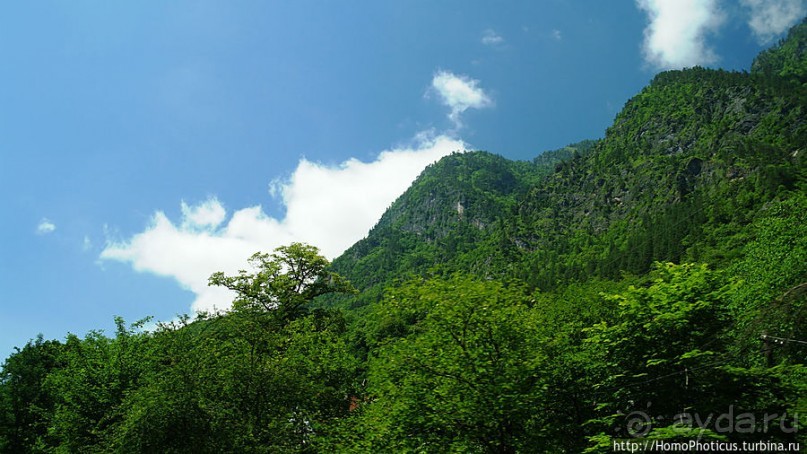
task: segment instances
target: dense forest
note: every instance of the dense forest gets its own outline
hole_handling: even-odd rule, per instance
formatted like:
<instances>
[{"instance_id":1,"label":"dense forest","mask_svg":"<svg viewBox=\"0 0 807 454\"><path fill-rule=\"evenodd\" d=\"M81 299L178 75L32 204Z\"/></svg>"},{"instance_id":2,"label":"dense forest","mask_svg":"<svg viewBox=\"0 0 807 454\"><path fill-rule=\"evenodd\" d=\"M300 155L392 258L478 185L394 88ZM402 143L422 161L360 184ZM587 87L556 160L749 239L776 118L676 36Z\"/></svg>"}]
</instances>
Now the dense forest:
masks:
<instances>
[{"instance_id":1,"label":"dense forest","mask_svg":"<svg viewBox=\"0 0 807 454\"><path fill-rule=\"evenodd\" d=\"M807 444L807 22L801 22L779 44L759 55L746 73L696 68L661 73L623 108L601 140L576 143L518 163L487 152L456 153L428 167L362 240L329 264L314 246L297 243L254 255L239 275L213 274L209 284L232 289L237 296L230 312L187 316L147 331L148 318L131 324L117 318L115 333L94 332L57 341L36 337L5 359L0 376L0 452L492 452L611 452L630 441L761 443L772 453Z\"/></svg>"}]
</instances>

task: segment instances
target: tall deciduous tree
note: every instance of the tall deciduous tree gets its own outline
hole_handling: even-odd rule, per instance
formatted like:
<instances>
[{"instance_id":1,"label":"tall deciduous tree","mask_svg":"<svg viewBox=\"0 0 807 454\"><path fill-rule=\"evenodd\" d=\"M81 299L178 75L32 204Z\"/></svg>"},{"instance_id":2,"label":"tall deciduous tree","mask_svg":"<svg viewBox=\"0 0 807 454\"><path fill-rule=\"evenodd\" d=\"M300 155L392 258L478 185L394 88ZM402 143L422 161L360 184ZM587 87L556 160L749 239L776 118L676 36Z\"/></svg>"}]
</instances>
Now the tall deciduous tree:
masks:
<instances>
[{"instance_id":1,"label":"tall deciduous tree","mask_svg":"<svg viewBox=\"0 0 807 454\"><path fill-rule=\"evenodd\" d=\"M340 276L328 269L329 262L321 255L316 247L300 243L294 243L287 246L278 247L272 254L256 253L248 260L255 270L253 274L242 269L237 276L227 276L221 272L214 273L209 280L210 285L222 286L236 292L237 297L233 304L234 310L253 310L274 311L279 321L286 323L306 313L308 304L316 297L333 292L354 292L353 287Z\"/></svg>"}]
</instances>

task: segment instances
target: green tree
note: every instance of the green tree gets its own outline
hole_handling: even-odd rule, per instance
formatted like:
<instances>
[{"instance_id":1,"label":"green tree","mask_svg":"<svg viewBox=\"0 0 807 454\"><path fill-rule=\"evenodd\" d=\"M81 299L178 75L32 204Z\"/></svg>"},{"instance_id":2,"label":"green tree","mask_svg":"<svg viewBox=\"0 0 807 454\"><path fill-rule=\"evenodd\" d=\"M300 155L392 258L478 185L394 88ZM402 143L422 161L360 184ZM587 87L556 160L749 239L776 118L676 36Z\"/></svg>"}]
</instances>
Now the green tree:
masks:
<instances>
[{"instance_id":1,"label":"green tree","mask_svg":"<svg viewBox=\"0 0 807 454\"><path fill-rule=\"evenodd\" d=\"M22 349L18 349L4 361L0 375L0 452L8 453L31 452L49 444L48 429L54 407L55 396L43 386L46 377L52 372L59 369L62 365L60 358L62 344L56 341L45 341L41 335L34 340L28 342Z\"/></svg>"},{"instance_id":2,"label":"green tree","mask_svg":"<svg viewBox=\"0 0 807 454\"><path fill-rule=\"evenodd\" d=\"M183 316L174 321L160 323L143 349L144 371L137 388L130 391L120 405L121 418L114 427L114 438L108 446L110 451L135 453L148 452L178 453L185 452L205 453L222 452L232 448L235 432L224 430L220 421L226 416L218 401L225 397L221 390L229 383L221 379L225 371L221 367L221 361L234 353L210 335L216 326L209 316L201 315L192 321L189 316Z\"/></svg>"},{"instance_id":3,"label":"green tree","mask_svg":"<svg viewBox=\"0 0 807 454\"><path fill-rule=\"evenodd\" d=\"M128 393L137 387L146 365L141 354L149 336L139 331L148 319L136 323L127 328L122 318L116 318L117 329L115 338L108 338L99 331L91 331L83 339L71 334L67 338L59 358L65 364L48 375L44 385L57 398L49 432L55 438L57 451L64 452L103 452L109 449L114 427L121 419L120 405Z\"/></svg>"},{"instance_id":4,"label":"green tree","mask_svg":"<svg viewBox=\"0 0 807 454\"><path fill-rule=\"evenodd\" d=\"M771 203L758 213L758 217L745 230L751 238L741 250L743 256L731 265L729 271L742 282L731 295L729 306L736 324L734 335L736 339L735 348L746 350L759 344L759 337L763 334L792 339L807 339L807 244L804 228L807 223L807 196L798 194L786 200ZM797 343L789 343L768 351L764 360L758 356L748 356L748 364L770 364L786 358L803 364L807 355L807 346Z\"/></svg>"},{"instance_id":5,"label":"green tree","mask_svg":"<svg viewBox=\"0 0 807 454\"><path fill-rule=\"evenodd\" d=\"M597 367L592 373L598 378L593 390L599 416L587 423L604 431L591 438L596 444L591 451L611 452L613 438L644 436L656 438L717 437L739 440L779 437L783 440L794 440L791 432L774 430L778 423L765 425L763 414L782 415L793 408L798 396L798 381L791 378L804 373L798 368L763 369L755 368L747 369L735 366L741 359L727 350L727 328L732 324L725 304L735 285L726 283L721 275L708 269L707 265L658 263L645 286L631 287L624 293L605 297L619 304L614 322L601 322L586 330L588 347L595 353ZM702 422L711 416L726 414L732 410L758 416L752 431L721 431L714 425L703 427L693 424L690 418L684 420L683 415L698 415ZM642 415L641 424L633 427L631 415Z\"/></svg>"},{"instance_id":6,"label":"green tree","mask_svg":"<svg viewBox=\"0 0 807 454\"><path fill-rule=\"evenodd\" d=\"M161 325L152 338L147 355L153 367L143 379L140 388L130 394L122 405L125 416L116 431L115 449L129 452L313 452L318 436L348 411L357 365L345 337L346 325L340 312L322 309L310 309L312 299L329 292L353 290L350 284L328 270L329 264L314 247L297 243L274 250L273 254L255 254L249 261L256 269L229 277L219 272L211 277L211 285L222 285L236 291L233 309L227 313L199 316L192 322L187 318Z\"/></svg>"},{"instance_id":7,"label":"green tree","mask_svg":"<svg viewBox=\"0 0 807 454\"><path fill-rule=\"evenodd\" d=\"M512 452L536 442L531 436L539 432L533 425L533 417L542 393L541 376L546 359L542 351L530 307L531 299L521 286L457 276L448 280L416 281L390 291L378 308L375 336L379 345L370 363L367 404L363 405L355 424L371 427L361 441L354 441L353 449L396 450L430 452Z\"/></svg>"},{"instance_id":8,"label":"green tree","mask_svg":"<svg viewBox=\"0 0 807 454\"><path fill-rule=\"evenodd\" d=\"M300 243L293 244L276 248L272 254L256 253L248 260L255 270L253 274L242 269L237 276L227 276L220 271L212 275L209 280L210 285L222 286L236 292L237 296L233 303L234 310L273 311L280 323L286 323L308 312L308 304L316 297L330 293L355 291L351 285L339 275L329 270L329 262L321 255L316 247Z\"/></svg>"},{"instance_id":9,"label":"green tree","mask_svg":"<svg viewBox=\"0 0 807 454\"><path fill-rule=\"evenodd\" d=\"M271 254L256 253L249 261L255 269L253 273L242 271L236 276L226 276L222 273L215 273L210 280L211 285L225 286L237 293L231 313L213 320L214 328L210 333L218 344L211 347L220 351L213 373L224 378L222 388L217 391L222 400L216 403L224 409L222 422L236 435L234 450L299 451L311 450L314 436L333 419L347 412L356 365L345 338L346 325L340 312L323 309L311 310L311 303L317 297L331 293L355 291L351 285L339 275L330 271L328 261L312 246L295 243L277 249Z\"/></svg>"}]
</instances>

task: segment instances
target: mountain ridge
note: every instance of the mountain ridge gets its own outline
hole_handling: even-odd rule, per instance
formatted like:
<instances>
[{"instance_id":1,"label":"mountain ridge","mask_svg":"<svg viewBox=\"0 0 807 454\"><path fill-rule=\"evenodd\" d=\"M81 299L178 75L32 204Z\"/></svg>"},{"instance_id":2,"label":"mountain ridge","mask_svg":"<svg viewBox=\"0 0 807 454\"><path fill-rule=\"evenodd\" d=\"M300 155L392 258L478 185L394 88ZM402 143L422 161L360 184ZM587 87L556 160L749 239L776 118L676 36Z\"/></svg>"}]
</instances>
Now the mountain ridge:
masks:
<instances>
[{"instance_id":1,"label":"mountain ridge","mask_svg":"<svg viewBox=\"0 0 807 454\"><path fill-rule=\"evenodd\" d=\"M452 155L428 167L402 196L398 198L368 235L334 261L334 268L360 286L388 284L406 269L420 275L467 268L484 276L484 268L511 269L494 277L514 277L544 289L588 276L617 277L623 272L644 273L654 261L700 260L708 257L718 238L695 239L705 231L732 224L737 232L751 220L749 214L761 207L755 200L767 200L783 185L786 191L794 191L805 176L801 149L807 141L807 95L793 67L805 68L804 22L785 40L756 59L751 73L698 68L661 72L639 93L628 101L602 139L539 155L531 164L485 154ZM722 211L717 200L736 199L742 193L747 207L734 213ZM775 71L773 62L786 62L789 71ZM372 270L373 280L364 279L364 270ZM660 229L666 233L653 240Z\"/></svg>"}]
</instances>

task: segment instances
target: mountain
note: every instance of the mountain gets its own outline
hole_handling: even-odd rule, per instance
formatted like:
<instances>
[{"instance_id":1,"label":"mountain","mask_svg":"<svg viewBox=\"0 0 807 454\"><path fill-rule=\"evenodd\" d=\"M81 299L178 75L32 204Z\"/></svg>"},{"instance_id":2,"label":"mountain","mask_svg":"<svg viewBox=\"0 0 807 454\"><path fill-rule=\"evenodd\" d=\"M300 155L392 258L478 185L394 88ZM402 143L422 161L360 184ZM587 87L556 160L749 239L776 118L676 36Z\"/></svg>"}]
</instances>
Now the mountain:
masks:
<instances>
[{"instance_id":1,"label":"mountain","mask_svg":"<svg viewBox=\"0 0 807 454\"><path fill-rule=\"evenodd\" d=\"M660 73L643 91L627 102L602 140L586 142L539 155L533 162L516 162L483 152L454 154L429 167L389 209L368 235L334 261L334 268L364 290L387 287L394 279L409 275L439 275L461 270L484 277L517 278L536 288L549 289L594 277L615 278L626 272L641 275L656 261L705 261L718 265L728 263L743 243L743 230L769 203L804 191L804 148L807 141L807 92L801 82L806 67L804 23L792 30L788 38L756 59L751 73L696 68Z\"/></svg>"},{"instance_id":2,"label":"mountain","mask_svg":"<svg viewBox=\"0 0 807 454\"><path fill-rule=\"evenodd\" d=\"M502 245L494 240L504 233L504 223L517 212L518 207L532 188L555 171L564 160L589 154L596 142L584 141L556 150L542 153L531 162L509 160L497 155L482 151L453 154L426 168L405 193L395 201L365 238L354 245L333 262L334 269L347 277L365 293L361 296L365 300L396 279L414 275L449 273L456 269L493 270L507 266L503 264L491 266L490 260L500 260L500 253L494 250Z\"/></svg>"},{"instance_id":3,"label":"mountain","mask_svg":"<svg viewBox=\"0 0 807 454\"><path fill-rule=\"evenodd\" d=\"M752 73L759 74L769 77L778 77L786 79L793 79L803 84L807 82L807 71L805 54L807 54L807 30L803 22L789 31L788 36L776 46L761 53L754 61L751 68Z\"/></svg>"}]
</instances>

